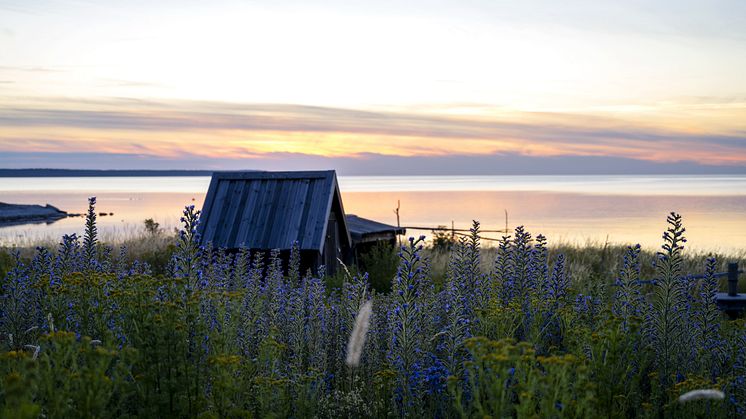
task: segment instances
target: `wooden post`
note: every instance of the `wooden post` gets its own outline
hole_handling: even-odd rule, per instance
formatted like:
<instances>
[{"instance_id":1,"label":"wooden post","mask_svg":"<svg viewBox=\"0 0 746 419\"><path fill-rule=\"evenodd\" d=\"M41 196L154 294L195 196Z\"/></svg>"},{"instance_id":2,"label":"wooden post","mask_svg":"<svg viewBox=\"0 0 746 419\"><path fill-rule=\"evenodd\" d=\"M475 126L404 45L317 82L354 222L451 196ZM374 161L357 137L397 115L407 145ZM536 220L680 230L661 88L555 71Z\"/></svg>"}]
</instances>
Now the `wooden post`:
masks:
<instances>
[{"instance_id":1,"label":"wooden post","mask_svg":"<svg viewBox=\"0 0 746 419\"><path fill-rule=\"evenodd\" d=\"M728 296L738 296L738 262L733 262L728 264L728 274L727 278L728 284Z\"/></svg>"},{"instance_id":2,"label":"wooden post","mask_svg":"<svg viewBox=\"0 0 746 419\"><path fill-rule=\"evenodd\" d=\"M398 235L398 231L400 228L400 216L399 212L400 208L400 200L397 200L397 206L395 210L394 211L396 215L397 223L397 236L398 246L401 247L401 238L399 233Z\"/></svg>"}]
</instances>

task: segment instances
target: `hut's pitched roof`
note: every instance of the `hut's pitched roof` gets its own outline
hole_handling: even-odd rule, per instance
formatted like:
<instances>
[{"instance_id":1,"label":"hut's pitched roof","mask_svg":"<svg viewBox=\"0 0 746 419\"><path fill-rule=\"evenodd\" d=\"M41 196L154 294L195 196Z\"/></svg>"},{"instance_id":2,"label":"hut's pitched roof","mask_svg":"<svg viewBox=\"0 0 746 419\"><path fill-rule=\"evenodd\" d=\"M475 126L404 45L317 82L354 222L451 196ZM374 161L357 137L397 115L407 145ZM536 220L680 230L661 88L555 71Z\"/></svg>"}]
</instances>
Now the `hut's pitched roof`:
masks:
<instances>
[{"instance_id":1,"label":"hut's pitched roof","mask_svg":"<svg viewBox=\"0 0 746 419\"><path fill-rule=\"evenodd\" d=\"M341 239L349 245L350 240L335 171L282 172L214 172L203 208L199 230L204 243L210 242L217 247L233 248L242 247L257 249L289 249L296 240L299 244L300 249L323 251L328 221L333 206L338 206L340 233Z\"/></svg>"},{"instance_id":2,"label":"hut's pitched roof","mask_svg":"<svg viewBox=\"0 0 746 419\"><path fill-rule=\"evenodd\" d=\"M349 229L351 237L354 242L363 242L368 241L365 239L372 239L374 240L383 234L397 235L406 234L406 229L386 224L360 217L356 215L351 214L346 216L347 225Z\"/></svg>"}]
</instances>

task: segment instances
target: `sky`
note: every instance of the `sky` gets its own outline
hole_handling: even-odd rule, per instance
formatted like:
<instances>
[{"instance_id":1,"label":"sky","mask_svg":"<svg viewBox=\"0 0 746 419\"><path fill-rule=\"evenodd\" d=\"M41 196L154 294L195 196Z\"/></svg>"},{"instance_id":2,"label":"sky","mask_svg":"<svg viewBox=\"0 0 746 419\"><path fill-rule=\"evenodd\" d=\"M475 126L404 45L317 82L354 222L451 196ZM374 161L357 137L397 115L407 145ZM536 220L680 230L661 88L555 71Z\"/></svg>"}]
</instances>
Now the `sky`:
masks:
<instances>
[{"instance_id":1,"label":"sky","mask_svg":"<svg viewBox=\"0 0 746 419\"><path fill-rule=\"evenodd\" d=\"M0 0L0 168L196 169L337 169L344 174L688 173L746 173L746 2L739 0L578 0L340 1L170 1L110 1Z\"/></svg>"}]
</instances>

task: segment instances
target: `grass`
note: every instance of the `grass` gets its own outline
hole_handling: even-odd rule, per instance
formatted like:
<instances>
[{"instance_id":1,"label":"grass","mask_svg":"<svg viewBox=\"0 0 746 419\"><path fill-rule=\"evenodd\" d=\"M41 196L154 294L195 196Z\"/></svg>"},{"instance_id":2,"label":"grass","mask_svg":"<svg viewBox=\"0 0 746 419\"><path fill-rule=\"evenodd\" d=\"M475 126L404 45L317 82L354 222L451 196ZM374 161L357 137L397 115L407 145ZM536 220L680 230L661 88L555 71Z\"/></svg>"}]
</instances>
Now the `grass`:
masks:
<instances>
[{"instance_id":1,"label":"grass","mask_svg":"<svg viewBox=\"0 0 746 419\"><path fill-rule=\"evenodd\" d=\"M560 254L564 254L570 262L568 266L570 275L578 281L599 282L611 282L618 272L628 246L590 241L583 244L573 243L557 243L549 246L549 254L551 259ZM129 234L108 242L113 249L120 249L123 245L127 250L127 262L142 261L151 265L153 274L166 274L168 263L176 250L177 234L160 231L154 234L141 231L136 234ZM375 289L382 291L388 291L398 263L397 249L382 245L376 247L368 254L361 255L361 267L353 266L347 267L354 272L367 272ZM687 252L684 257L684 271L689 272L700 272L708 257L714 257L718 262L718 271L726 271L728 262L737 262L742 267L746 267L746 250L738 253ZM57 240L43 240L32 243L25 243L10 247L0 247L0 273L5 273L13 263L10 253L18 251L22 258L29 261L33 258L37 247L57 248ZM451 251L427 246L422 254L429 260L432 278L436 284L442 284L445 280ZM652 263L655 261L657 249L642 249L642 278L653 278L656 274ZM486 246L481 249L480 270L487 272L492 271L497 252L496 246ZM344 280L344 273L337 276L328 278L328 283L338 288ZM746 292L746 281L740 281L739 287L740 292ZM721 280L721 291L726 289L725 279ZM107 241L103 241L101 245L106 245Z\"/></svg>"},{"instance_id":2,"label":"grass","mask_svg":"<svg viewBox=\"0 0 746 419\"><path fill-rule=\"evenodd\" d=\"M732 259L744 263L743 256L726 256L715 264L704 254L690 254L679 247L684 230L674 214L661 252L616 246L547 246L545 240L518 229L497 248L482 248L476 223L471 234L446 251L424 248L422 240L413 239L394 254L383 247L363 259L372 276L361 275L354 267L333 278L297 277L292 269L285 273L276 254L265 260L242 249L237 255L199 246L196 228L199 217L192 206L184 211L184 228L177 237L156 230L127 242L124 251L109 248L98 240L92 203L83 240L68 237L48 249L23 248L14 256L2 256L0 290L0 417L480 417L734 417L746 415L746 337L743 320L729 321L715 307L714 292L718 285L711 274ZM700 399L681 403L679 396L696 389L715 390L703 394L724 395L724 399ZM684 281L680 274L708 272L703 280ZM641 285L639 279L656 278L653 284Z\"/></svg>"}]
</instances>

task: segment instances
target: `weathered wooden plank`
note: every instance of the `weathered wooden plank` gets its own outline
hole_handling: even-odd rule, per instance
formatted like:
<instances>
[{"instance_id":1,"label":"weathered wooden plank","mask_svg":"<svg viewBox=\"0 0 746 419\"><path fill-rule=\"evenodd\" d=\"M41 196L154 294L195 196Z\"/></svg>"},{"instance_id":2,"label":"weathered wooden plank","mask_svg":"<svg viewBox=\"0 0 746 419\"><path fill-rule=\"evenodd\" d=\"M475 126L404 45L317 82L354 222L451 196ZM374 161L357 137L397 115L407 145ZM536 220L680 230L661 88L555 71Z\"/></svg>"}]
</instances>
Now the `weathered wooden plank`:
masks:
<instances>
[{"instance_id":1,"label":"weathered wooden plank","mask_svg":"<svg viewBox=\"0 0 746 419\"><path fill-rule=\"evenodd\" d=\"M266 238L267 246L273 248L286 248L281 244L282 225L286 217L286 206L294 180L287 180L279 182L279 193L275 202L272 213L268 219L269 227Z\"/></svg>"},{"instance_id":2,"label":"weathered wooden plank","mask_svg":"<svg viewBox=\"0 0 746 419\"><path fill-rule=\"evenodd\" d=\"M233 248L237 247L235 242L240 226L240 221L244 208L246 200L246 193L249 186L246 181L234 181L236 185L232 195L231 207L226 217L227 229L223 242L223 246L227 248Z\"/></svg>"},{"instance_id":3,"label":"weathered wooden plank","mask_svg":"<svg viewBox=\"0 0 746 419\"><path fill-rule=\"evenodd\" d=\"M287 221L288 227L288 233L285 240L290 242L291 246L293 242L298 241L299 247L301 244L301 221L306 203L310 181L307 179L303 179L298 181L294 195L294 200L292 203L292 207L289 212L289 217Z\"/></svg>"},{"instance_id":4,"label":"weathered wooden plank","mask_svg":"<svg viewBox=\"0 0 746 419\"><path fill-rule=\"evenodd\" d=\"M222 180L217 184L216 193L213 201L212 208L208 216L205 232L203 238L203 243L213 242L216 235L216 232L219 226L221 215L225 205L225 199L228 187L229 186L227 181Z\"/></svg>"},{"instance_id":5,"label":"weathered wooden plank","mask_svg":"<svg viewBox=\"0 0 746 419\"><path fill-rule=\"evenodd\" d=\"M287 191L292 182L289 181L275 182L274 194L272 202L272 208L267 217L264 233L261 241L265 248L271 249L280 247L275 238L275 232L277 228L276 221L283 219L284 213L283 205L287 198Z\"/></svg>"},{"instance_id":6,"label":"weathered wooden plank","mask_svg":"<svg viewBox=\"0 0 746 419\"><path fill-rule=\"evenodd\" d=\"M214 199L217 192L217 186L219 182L218 177L214 176L211 179L205 199L202 208L200 218L200 223L198 227L198 231L200 235L204 237L205 230L207 225L207 217L210 213L213 206Z\"/></svg>"},{"instance_id":7,"label":"weathered wooden plank","mask_svg":"<svg viewBox=\"0 0 746 419\"><path fill-rule=\"evenodd\" d=\"M234 247L249 247L250 243L247 241L249 229L252 227L252 218L256 216L256 212L255 210L261 198L260 191L260 180L248 180L245 188L243 200L244 200L243 207L240 217L237 222L239 226L236 237L234 239Z\"/></svg>"},{"instance_id":8,"label":"weathered wooden plank","mask_svg":"<svg viewBox=\"0 0 746 419\"><path fill-rule=\"evenodd\" d=\"M288 183L287 191L285 192L280 204L280 213L283 215L277 217L274 222L274 228L275 232L273 235L274 247L281 248L292 248L292 238L293 233L290 222L293 216L293 211L294 203L298 200L296 195L300 184L300 180L294 180L286 183Z\"/></svg>"},{"instance_id":9,"label":"weathered wooden plank","mask_svg":"<svg viewBox=\"0 0 746 419\"><path fill-rule=\"evenodd\" d=\"M217 230L213 239L213 245L217 247L225 247L227 244L227 238L230 233L232 227L231 222L231 215L237 208L238 204L235 199L235 190L240 186L242 182L229 180L225 181L228 185L225 198L225 202L222 209Z\"/></svg>"},{"instance_id":10,"label":"weathered wooden plank","mask_svg":"<svg viewBox=\"0 0 746 419\"><path fill-rule=\"evenodd\" d=\"M317 237L320 243L319 251L323 252L323 248L326 236L328 225L327 221L331 210L334 197L334 181L328 177L323 184L323 192L319 194L320 197L319 202L319 208L317 212L324 215L324 222L318 225L318 229L315 237Z\"/></svg>"},{"instance_id":11,"label":"weathered wooden plank","mask_svg":"<svg viewBox=\"0 0 746 419\"><path fill-rule=\"evenodd\" d=\"M299 210L301 214L298 226L297 240L298 240L300 249L305 249L309 248L306 241L306 231L308 230L308 226L310 210L310 202L313 198L314 187L314 182L308 180L306 192Z\"/></svg>"},{"instance_id":12,"label":"weathered wooden plank","mask_svg":"<svg viewBox=\"0 0 746 419\"><path fill-rule=\"evenodd\" d=\"M228 220L230 216L231 209L237 205L233 199L235 190L241 182L235 181L228 181L228 187L225 198L225 201L219 222L218 229L215 236L215 246L219 247L223 247L226 245L225 241L230 228L231 227Z\"/></svg>"},{"instance_id":13,"label":"weathered wooden plank","mask_svg":"<svg viewBox=\"0 0 746 419\"><path fill-rule=\"evenodd\" d=\"M288 248L292 248L293 243L297 237L297 229L293 220L296 216L295 212L297 204L300 199L299 192L301 190L303 179L294 180L288 194L288 198L285 210L285 216L282 222L283 228L280 237L280 241Z\"/></svg>"},{"instance_id":14,"label":"weathered wooden plank","mask_svg":"<svg viewBox=\"0 0 746 419\"><path fill-rule=\"evenodd\" d=\"M265 203L270 197L267 191L267 181L259 179L254 181L256 188L256 200L252 208L251 219L245 235L246 244L251 248L258 248L259 245L257 241L258 232L262 225L261 216L262 210L266 207Z\"/></svg>"},{"instance_id":15,"label":"weathered wooden plank","mask_svg":"<svg viewBox=\"0 0 746 419\"><path fill-rule=\"evenodd\" d=\"M291 182L290 180L284 180L276 183L276 193L273 201L272 208L266 219L266 229L264 233L263 239L264 246L268 248L278 248L276 239L277 231L277 226L276 221L280 219L284 216L281 206L283 201L287 198L287 189Z\"/></svg>"},{"instance_id":16,"label":"weathered wooden plank","mask_svg":"<svg viewBox=\"0 0 746 419\"><path fill-rule=\"evenodd\" d=\"M332 194L334 195L335 199L339 206L339 212L341 220L339 220L340 229L340 233L344 238L348 246L352 247L352 241L349 229L347 225L347 221L345 216L345 212L343 202L336 175L336 172L332 171L330 175L331 180L332 184Z\"/></svg>"},{"instance_id":17,"label":"weathered wooden plank","mask_svg":"<svg viewBox=\"0 0 746 419\"><path fill-rule=\"evenodd\" d=\"M262 224L259 229L259 233L256 241L259 247L266 249L272 249L268 239L271 232L271 222L272 218L275 213L274 208L279 197L283 182L277 182L275 179L267 182L268 188L266 193L270 194L271 199L268 199L262 210L264 214L259 218Z\"/></svg>"},{"instance_id":18,"label":"weathered wooden plank","mask_svg":"<svg viewBox=\"0 0 746 419\"><path fill-rule=\"evenodd\" d=\"M306 223L306 228L303 240L303 247L307 249L319 249L320 243L320 239L318 236L319 226L319 222L326 222L321 220L322 217L325 218L325 214L322 216L319 209L319 201L323 199L323 182L315 180L312 187L313 190L311 199L307 201L308 210L308 215Z\"/></svg>"},{"instance_id":19,"label":"weathered wooden plank","mask_svg":"<svg viewBox=\"0 0 746 419\"><path fill-rule=\"evenodd\" d=\"M260 203L256 209L256 216L252 221L252 227L249 233L251 248L262 248L263 244L261 240L266 221L266 215L272 204L272 195L273 190L272 186L275 182L270 180L262 179L260 182L260 191L261 199Z\"/></svg>"},{"instance_id":20,"label":"weathered wooden plank","mask_svg":"<svg viewBox=\"0 0 746 419\"><path fill-rule=\"evenodd\" d=\"M323 179L323 181L319 181L317 187L317 192L314 198L313 206L312 210L315 216L316 220L315 220L312 243L322 252L326 238L326 234L328 223L329 211L330 207L329 203L331 196L329 195L330 185L328 178Z\"/></svg>"}]
</instances>

